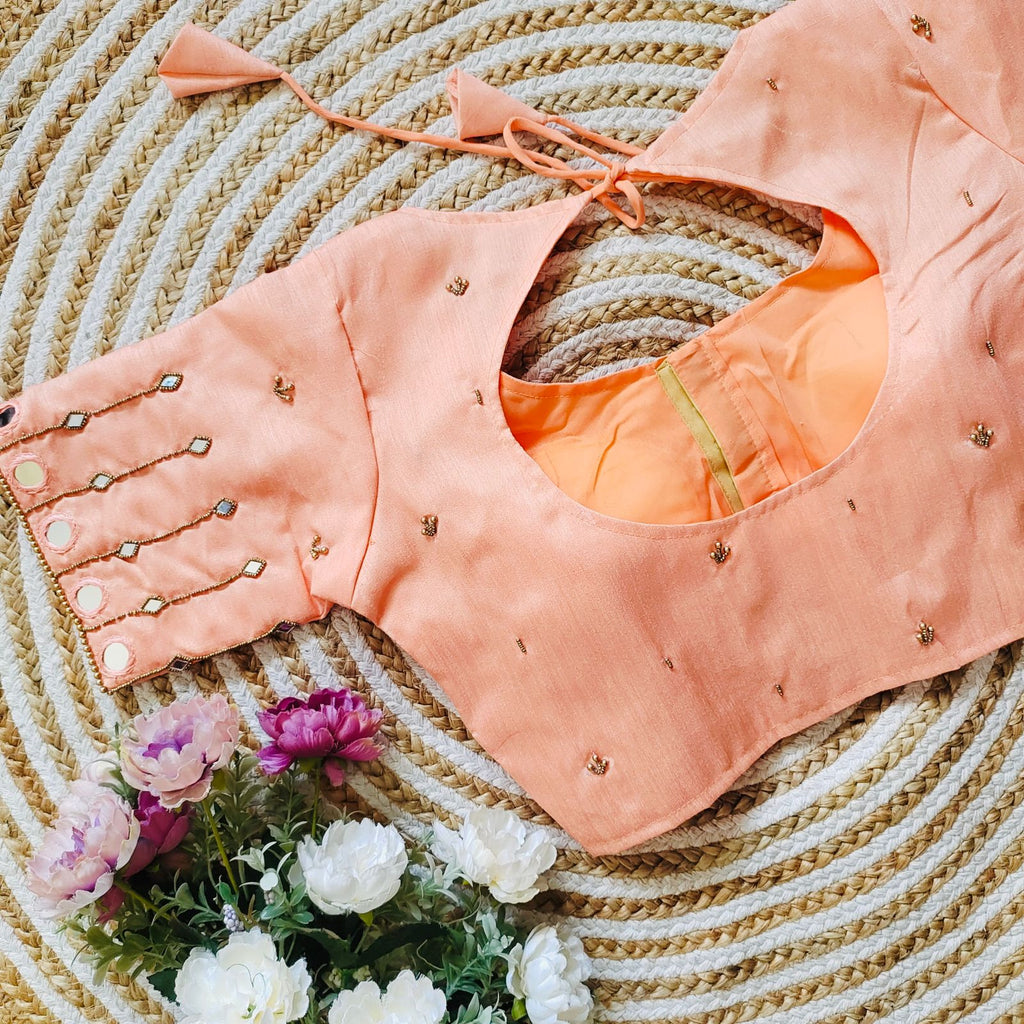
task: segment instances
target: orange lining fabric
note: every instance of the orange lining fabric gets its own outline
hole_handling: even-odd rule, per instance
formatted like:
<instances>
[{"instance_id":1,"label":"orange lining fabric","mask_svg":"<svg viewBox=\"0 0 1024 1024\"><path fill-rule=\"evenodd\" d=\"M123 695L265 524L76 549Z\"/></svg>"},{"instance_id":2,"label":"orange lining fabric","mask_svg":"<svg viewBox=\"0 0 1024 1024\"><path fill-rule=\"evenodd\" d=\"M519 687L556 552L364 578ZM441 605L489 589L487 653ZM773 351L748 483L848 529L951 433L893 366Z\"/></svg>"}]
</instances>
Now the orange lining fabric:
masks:
<instances>
[{"instance_id":1,"label":"orange lining fabric","mask_svg":"<svg viewBox=\"0 0 1024 1024\"><path fill-rule=\"evenodd\" d=\"M742 309L666 357L720 446L744 506L753 504L822 467L848 446L865 420L884 376L888 353L887 320L875 259L847 222L826 209L821 249L810 267L787 278ZM657 379L655 363L589 381L561 384L534 383L502 376L501 396L506 418L515 437L557 486L578 502L610 516L642 522L683 523L723 518L733 512L698 439L690 432Z\"/></svg>"}]
</instances>

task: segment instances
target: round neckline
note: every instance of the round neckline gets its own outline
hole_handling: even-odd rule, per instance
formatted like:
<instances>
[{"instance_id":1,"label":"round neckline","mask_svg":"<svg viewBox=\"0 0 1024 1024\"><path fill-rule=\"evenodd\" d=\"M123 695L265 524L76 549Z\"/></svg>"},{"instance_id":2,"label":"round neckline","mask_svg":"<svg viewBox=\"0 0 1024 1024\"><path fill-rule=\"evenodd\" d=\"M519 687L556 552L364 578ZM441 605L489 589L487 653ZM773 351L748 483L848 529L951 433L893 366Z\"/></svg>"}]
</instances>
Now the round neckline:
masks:
<instances>
[{"instance_id":1,"label":"round neckline","mask_svg":"<svg viewBox=\"0 0 1024 1024\"><path fill-rule=\"evenodd\" d=\"M774 190L770 193L758 189L765 197L819 208L846 220L876 261L886 320L887 350L886 369L869 412L851 442L829 463L753 504L722 518L686 523L654 523L622 519L598 511L579 502L555 484L518 441L510 428L501 399L502 377L517 382L500 368L518 315L530 289L559 241L580 210L595 198L590 189L581 194L584 202L548 201L566 203L564 218L560 218L552 243L520 273L510 274L515 297L499 320L495 344L487 346L490 358L486 368L486 400L493 410L491 421L502 451L510 450L502 477L530 487L532 495L543 499L547 505L605 531L657 539L718 536L781 508L803 495L817 491L857 458L886 415L900 377L903 336L896 313L897 286L895 269L885 258L887 249L871 231L864 231L858 215L842 208L827 198L792 195L782 186L762 181ZM645 181L700 180L729 187L750 188L750 183L719 169L694 165L686 176L645 172ZM699 336L663 357L671 364L674 354L707 336L706 345L735 330L751 303L703 331ZM830 257L825 232L813 261L797 274L807 274L821 269ZM751 301L765 306L775 301L789 276ZM583 381L554 384L565 393L591 382ZM606 383L617 376L637 372L632 366L600 378ZM502 217L536 213L538 206L519 211L502 211ZM472 215L472 210L454 216Z\"/></svg>"}]
</instances>

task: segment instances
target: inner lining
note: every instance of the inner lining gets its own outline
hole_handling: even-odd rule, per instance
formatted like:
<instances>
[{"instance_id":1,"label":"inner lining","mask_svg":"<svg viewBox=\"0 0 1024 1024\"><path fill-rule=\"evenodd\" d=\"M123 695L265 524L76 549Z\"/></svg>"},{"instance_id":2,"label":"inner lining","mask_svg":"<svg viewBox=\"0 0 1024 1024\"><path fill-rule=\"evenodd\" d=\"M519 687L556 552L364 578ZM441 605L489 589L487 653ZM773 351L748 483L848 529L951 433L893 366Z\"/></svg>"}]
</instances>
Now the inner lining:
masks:
<instances>
[{"instance_id":1,"label":"inner lining","mask_svg":"<svg viewBox=\"0 0 1024 1024\"><path fill-rule=\"evenodd\" d=\"M832 461L849 446L867 417L884 377L888 358L888 319L876 260L847 222L832 212L822 209L823 239L815 261L660 360L588 381L538 384L501 374L500 395L508 425L516 439L559 489L578 503L609 516L642 523L689 523L722 519L790 485Z\"/></svg>"}]
</instances>

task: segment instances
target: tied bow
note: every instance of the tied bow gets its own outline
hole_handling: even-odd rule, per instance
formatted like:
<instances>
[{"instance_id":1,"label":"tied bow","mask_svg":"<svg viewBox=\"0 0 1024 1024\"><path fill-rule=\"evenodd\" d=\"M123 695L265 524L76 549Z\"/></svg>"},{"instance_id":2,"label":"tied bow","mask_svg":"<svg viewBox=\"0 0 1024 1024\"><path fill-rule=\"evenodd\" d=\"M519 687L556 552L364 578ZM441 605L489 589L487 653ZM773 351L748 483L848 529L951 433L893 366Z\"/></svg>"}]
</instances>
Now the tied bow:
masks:
<instances>
[{"instance_id":1,"label":"tied bow","mask_svg":"<svg viewBox=\"0 0 1024 1024\"><path fill-rule=\"evenodd\" d=\"M327 120L404 141L420 142L449 149L515 159L541 176L571 180L589 191L630 229L644 224L644 204L625 164L603 155L579 140L586 139L627 157L642 153L641 148L592 132L558 115L543 114L459 68L451 70L445 82L456 126L457 138L388 127L333 113L316 102L288 72L189 22L174 39L156 70L175 98L279 79L289 86L308 108ZM565 145L595 160L601 168L580 168L542 152L527 149L514 138L518 130ZM635 212L632 216L609 197L615 193L623 193ZM505 146L469 141L476 138L502 134ZM568 130L563 132L549 127L552 122Z\"/></svg>"}]
</instances>

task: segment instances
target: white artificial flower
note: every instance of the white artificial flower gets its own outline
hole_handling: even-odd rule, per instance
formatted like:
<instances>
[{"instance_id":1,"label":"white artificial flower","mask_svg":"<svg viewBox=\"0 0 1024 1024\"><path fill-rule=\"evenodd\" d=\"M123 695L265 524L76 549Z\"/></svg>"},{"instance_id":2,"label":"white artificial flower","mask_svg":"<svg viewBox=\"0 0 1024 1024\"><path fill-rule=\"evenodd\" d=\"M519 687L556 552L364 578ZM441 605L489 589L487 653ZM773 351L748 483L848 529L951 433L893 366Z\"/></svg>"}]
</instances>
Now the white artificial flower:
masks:
<instances>
[{"instance_id":1,"label":"white artificial flower","mask_svg":"<svg viewBox=\"0 0 1024 1024\"><path fill-rule=\"evenodd\" d=\"M400 833L392 825L382 826L368 819L347 822L337 821L328 826L319 845L310 837L304 837L297 848L297 862L312 902L327 914L366 913L384 904L396 894L408 862L406 847Z\"/></svg>"},{"instance_id":2,"label":"white artificial flower","mask_svg":"<svg viewBox=\"0 0 1024 1024\"><path fill-rule=\"evenodd\" d=\"M403 970L387 987L383 994L375 981L362 981L355 989L341 992L331 1006L328 1016L328 1024L440 1024L447 1008L445 993L433 987L428 978L414 975L410 970Z\"/></svg>"},{"instance_id":3,"label":"white artificial flower","mask_svg":"<svg viewBox=\"0 0 1024 1024\"><path fill-rule=\"evenodd\" d=\"M117 774L120 764L118 756L110 751L101 755L88 764L82 772L82 777L99 785L117 785L119 780Z\"/></svg>"},{"instance_id":4,"label":"white artificial flower","mask_svg":"<svg viewBox=\"0 0 1024 1024\"><path fill-rule=\"evenodd\" d=\"M590 972L590 962L578 937L572 936L562 939L554 927L545 925L533 929L523 946L518 944L510 951L507 988L516 998L523 999L531 1024L585 1024L591 1020L594 996L584 983Z\"/></svg>"},{"instance_id":5,"label":"white artificial flower","mask_svg":"<svg viewBox=\"0 0 1024 1024\"><path fill-rule=\"evenodd\" d=\"M311 981L303 958L291 966L278 959L273 941L266 933L253 930L233 934L216 955L204 949L193 949L178 973L175 984L176 1000L187 1015L179 1024L285 1024L305 1016L309 1006L308 991Z\"/></svg>"},{"instance_id":6,"label":"white artificial flower","mask_svg":"<svg viewBox=\"0 0 1024 1024\"><path fill-rule=\"evenodd\" d=\"M466 816L459 831L455 833L439 823L435 823L435 853L454 866L463 877L475 883L487 885L495 899L505 903L519 903L528 901L547 886L539 877L555 862L556 848L536 829L530 829L516 814L496 808L476 807Z\"/></svg>"}]
</instances>

